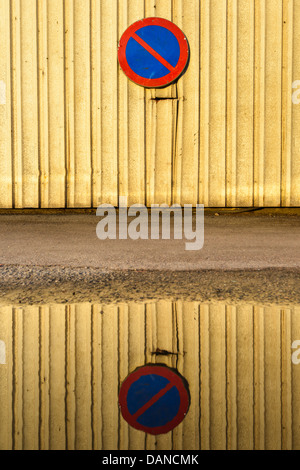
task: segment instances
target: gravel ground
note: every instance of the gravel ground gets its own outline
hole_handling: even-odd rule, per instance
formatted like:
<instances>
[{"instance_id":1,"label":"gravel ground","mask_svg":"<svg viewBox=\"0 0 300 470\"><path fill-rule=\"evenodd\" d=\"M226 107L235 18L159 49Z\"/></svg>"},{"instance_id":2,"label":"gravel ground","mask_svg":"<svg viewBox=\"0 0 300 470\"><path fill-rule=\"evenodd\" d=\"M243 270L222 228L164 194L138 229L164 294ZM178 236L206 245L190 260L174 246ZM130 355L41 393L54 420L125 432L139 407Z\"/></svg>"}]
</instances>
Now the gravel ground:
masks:
<instances>
[{"instance_id":1,"label":"gravel ground","mask_svg":"<svg viewBox=\"0 0 300 470\"><path fill-rule=\"evenodd\" d=\"M170 272L172 271L122 271L110 273L104 273L98 269L90 268L43 267L13 266L0 266L0 305L41 305L59 303L80 303L84 302L99 303L144 302L163 299L192 301L258 304L277 304L285 306L300 305L300 270L291 269L267 269L259 271L248 270L217 271L211 270Z\"/></svg>"}]
</instances>

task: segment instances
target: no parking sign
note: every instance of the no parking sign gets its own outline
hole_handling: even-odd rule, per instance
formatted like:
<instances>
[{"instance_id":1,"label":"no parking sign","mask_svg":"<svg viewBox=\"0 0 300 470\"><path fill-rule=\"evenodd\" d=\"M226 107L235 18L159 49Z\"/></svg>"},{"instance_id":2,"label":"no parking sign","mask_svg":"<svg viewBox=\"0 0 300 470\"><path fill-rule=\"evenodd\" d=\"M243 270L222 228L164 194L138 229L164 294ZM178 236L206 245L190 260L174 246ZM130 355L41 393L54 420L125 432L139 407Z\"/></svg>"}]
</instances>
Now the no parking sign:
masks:
<instances>
[{"instance_id":1,"label":"no parking sign","mask_svg":"<svg viewBox=\"0 0 300 470\"><path fill-rule=\"evenodd\" d=\"M148 365L138 369L128 376L121 386L119 397L119 404L123 418L134 428L153 435L168 433L181 423L188 411L190 402L188 389L186 381L175 371L165 366Z\"/></svg>"},{"instance_id":2,"label":"no parking sign","mask_svg":"<svg viewBox=\"0 0 300 470\"><path fill-rule=\"evenodd\" d=\"M189 56L189 47L187 39L183 32L173 23L165 19L159 18L149 18L139 21L130 26L125 32L120 41L118 53L119 62L122 69L129 79L139 85L149 88L159 88L169 85L179 78L184 72L188 64Z\"/></svg>"}]
</instances>

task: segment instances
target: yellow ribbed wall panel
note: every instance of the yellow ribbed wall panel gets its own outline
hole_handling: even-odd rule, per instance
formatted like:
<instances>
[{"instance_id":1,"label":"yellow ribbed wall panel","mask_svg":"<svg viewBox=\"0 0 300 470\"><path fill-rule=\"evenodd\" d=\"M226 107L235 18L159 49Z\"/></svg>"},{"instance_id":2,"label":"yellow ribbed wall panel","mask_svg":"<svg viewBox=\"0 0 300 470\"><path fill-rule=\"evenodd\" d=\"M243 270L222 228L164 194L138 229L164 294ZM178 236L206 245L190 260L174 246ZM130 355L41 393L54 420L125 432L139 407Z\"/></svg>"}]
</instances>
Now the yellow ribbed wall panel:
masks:
<instances>
[{"instance_id":1,"label":"yellow ribbed wall panel","mask_svg":"<svg viewBox=\"0 0 300 470\"><path fill-rule=\"evenodd\" d=\"M0 9L1 13L0 18L0 98L0 206L11 207L13 202L12 199L12 161L11 157L12 151L12 145L11 138L12 134L11 123L11 112L12 108L11 97L11 83L10 79L11 69L11 46L10 29L8 26L10 23L10 0L1 0L0 5Z\"/></svg>"},{"instance_id":2,"label":"yellow ribbed wall panel","mask_svg":"<svg viewBox=\"0 0 300 470\"><path fill-rule=\"evenodd\" d=\"M0 447L6 449L12 449L13 445L13 417L14 413L13 394L12 388L13 384L12 377L13 379L13 323L12 321L13 313L11 308L1 307L0 310L0 340L4 346L5 356L2 360L0 366L0 403L2 404L0 407Z\"/></svg>"},{"instance_id":3,"label":"yellow ribbed wall panel","mask_svg":"<svg viewBox=\"0 0 300 470\"><path fill-rule=\"evenodd\" d=\"M116 76L118 80L118 123L118 133L119 139L116 151L121 158L114 160L116 165L115 176L115 189L112 202L118 204L117 200L118 194L121 196L128 196L128 201L129 205L139 203L144 205L146 196L145 182L146 164L146 147L145 143L146 135L146 115L145 90L129 81L125 75L116 69ZM145 16L145 3L138 0L127 0L119 3L119 10L118 15L119 21L118 25L117 40L120 39L120 32L125 31L127 27ZM107 197L103 190L100 201L103 202ZM112 54L115 54L115 43L112 43ZM108 152L108 158L112 158L110 149ZM112 89L111 92L113 97L116 90Z\"/></svg>"},{"instance_id":4,"label":"yellow ribbed wall panel","mask_svg":"<svg viewBox=\"0 0 300 470\"><path fill-rule=\"evenodd\" d=\"M39 121L40 117L39 110L38 81L38 44L37 4L36 0L29 0L25 2L21 0L14 0L10 3L11 9L12 49L11 54L13 64L12 69L13 122L14 126L13 133L13 149L12 153L13 171L13 183L14 189L13 193L14 207L18 208L29 207L39 207L40 161L41 153L39 139ZM1 159L7 159L9 154L1 155Z\"/></svg>"},{"instance_id":5,"label":"yellow ribbed wall panel","mask_svg":"<svg viewBox=\"0 0 300 470\"><path fill-rule=\"evenodd\" d=\"M292 363L292 343L300 338L300 309L271 306L204 304L185 302L160 301L146 304L93 305L89 304L15 308L0 308L0 340L5 343L6 361L0 364L0 449L61 449L146 450L251 449L300 449L300 393L300 366ZM122 418L118 406L118 393L121 384L130 372L147 363L162 363L177 369L188 380L191 398L190 409L184 421L171 433L154 437L131 428Z\"/></svg>"},{"instance_id":6,"label":"yellow ribbed wall panel","mask_svg":"<svg viewBox=\"0 0 300 470\"><path fill-rule=\"evenodd\" d=\"M290 376L292 379L292 384L293 384L291 393L292 395L289 401L291 404L291 421L292 425L291 434L291 441L293 448L297 447L300 443L300 438L299 434L300 428L300 421L299 423L300 415L300 371L298 367L293 366L289 378L289 384L290 382ZM300 308L295 309L296 315L291 316L291 333L293 334L294 331L299 331L300 325Z\"/></svg>"},{"instance_id":7,"label":"yellow ribbed wall panel","mask_svg":"<svg viewBox=\"0 0 300 470\"><path fill-rule=\"evenodd\" d=\"M300 120L300 107L297 105L293 105L292 112L292 117L291 132L287 135L287 139L291 140L291 150L288 161L289 177L290 185L288 188L287 192L290 197L291 203L294 206L299 205L299 197L300 191L299 187L300 171L300 128L299 124ZM292 70L291 74L293 78L293 82L297 80L300 74L300 3L298 0L294 5L293 15L290 13L290 24L293 23L293 34L290 38L290 54L292 54L292 62L291 66ZM292 10L292 4L290 7L290 11Z\"/></svg>"},{"instance_id":8,"label":"yellow ribbed wall panel","mask_svg":"<svg viewBox=\"0 0 300 470\"><path fill-rule=\"evenodd\" d=\"M204 204L211 207L287 207L300 206L300 104L292 104L292 84L300 78L300 0L16 0L0 0L0 208L68 208L96 207L103 202L118 205L118 196L128 196L128 203ZM191 53L188 70L178 83L161 90L146 90L129 81L119 67L117 59L118 41L128 26L137 20L151 16L163 17L176 23L188 37Z\"/></svg>"},{"instance_id":9,"label":"yellow ribbed wall panel","mask_svg":"<svg viewBox=\"0 0 300 470\"><path fill-rule=\"evenodd\" d=\"M49 1L45 0L38 0L38 13L39 29L38 40L39 62L39 110L40 166L40 204L42 208L61 206L65 206L65 189L66 185L65 170L65 158L61 157L65 155L65 110L64 106L65 94L64 80L60 78L64 76L64 13L62 0Z\"/></svg>"}]
</instances>

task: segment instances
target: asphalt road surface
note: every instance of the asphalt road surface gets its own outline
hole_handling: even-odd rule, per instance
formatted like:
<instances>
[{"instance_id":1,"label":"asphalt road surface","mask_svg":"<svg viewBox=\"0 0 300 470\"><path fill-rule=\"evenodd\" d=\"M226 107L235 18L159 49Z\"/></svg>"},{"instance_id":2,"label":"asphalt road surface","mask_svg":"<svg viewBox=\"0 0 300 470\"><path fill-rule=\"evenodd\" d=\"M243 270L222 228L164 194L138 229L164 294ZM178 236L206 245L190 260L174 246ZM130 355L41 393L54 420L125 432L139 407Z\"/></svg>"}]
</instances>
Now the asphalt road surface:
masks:
<instances>
[{"instance_id":1,"label":"asphalt road surface","mask_svg":"<svg viewBox=\"0 0 300 470\"><path fill-rule=\"evenodd\" d=\"M99 301L142 300L168 297L201 300L225 300L300 303L300 211L262 211L235 213L220 210L207 213L205 217L205 244L201 251L185 251L185 240L99 240L96 235L96 226L100 219L92 213L27 214L0 214L0 294L3 302L30 303L50 302Z\"/></svg>"}]
</instances>

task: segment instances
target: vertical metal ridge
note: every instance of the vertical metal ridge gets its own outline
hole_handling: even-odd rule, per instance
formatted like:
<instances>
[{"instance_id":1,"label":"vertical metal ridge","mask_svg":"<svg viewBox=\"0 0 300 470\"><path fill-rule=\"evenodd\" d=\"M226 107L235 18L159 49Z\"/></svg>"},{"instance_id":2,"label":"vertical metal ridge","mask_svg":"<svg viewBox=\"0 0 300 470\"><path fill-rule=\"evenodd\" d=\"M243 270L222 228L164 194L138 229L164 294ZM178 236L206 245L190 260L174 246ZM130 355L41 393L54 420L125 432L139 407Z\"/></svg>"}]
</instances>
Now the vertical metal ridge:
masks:
<instances>
[{"instance_id":1,"label":"vertical metal ridge","mask_svg":"<svg viewBox=\"0 0 300 470\"><path fill-rule=\"evenodd\" d=\"M292 450L292 361L290 360L291 350L291 345L293 341L292 334L292 312L288 309L281 310L281 366L282 372L281 387L282 409L282 450Z\"/></svg>"},{"instance_id":2,"label":"vertical metal ridge","mask_svg":"<svg viewBox=\"0 0 300 470\"><path fill-rule=\"evenodd\" d=\"M12 108L11 97L11 21L11 8L9 0L1 0L0 5L1 14L0 19L0 107L0 157L1 163L0 170L0 207L12 207L12 162L11 158L12 136L12 123L11 112Z\"/></svg>"},{"instance_id":3,"label":"vertical metal ridge","mask_svg":"<svg viewBox=\"0 0 300 470\"><path fill-rule=\"evenodd\" d=\"M43 438L42 433L42 418L43 414L42 409L42 360L42 340L41 315L41 311L39 311L39 369L38 373L39 377L39 429L38 444L38 448L40 449L44 449L45 447Z\"/></svg>"},{"instance_id":4,"label":"vertical metal ridge","mask_svg":"<svg viewBox=\"0 0 300 470\"><path fill-rule=\"evenodd\" d=\"M95 450L95 424L94 420L95 402L95 393L94 388L95 376L95 372L94 368L95 364L94 347L94 306L91 306L91 339L90 337L91 345L91 378L90 376L91 384L91 426L92 440L91 438L92 443L91 450Z\"/></svg>"},{"instance_id":5,"label":"vertical metal ridge","mask_svg":"<svg viewBox=\"0 0 300 470\"><path fill-rule=\"evenodd\" d=\"M65 341L64 356L65 360L64 369L64 379L65 391L64 398L65 420L65 450L68 450L69 446L68 445L68 423L69 419L68 414L67 397L68 391L68 372L67 368L68 362L68 319L69 307L67 306L66 305L64 314L65 334Z\"/></svg>"},{"instance_id":6,"label":"vertical metal ridge","mask_svg":"<svg viewBox=\"0 0 300 470\"><path fill-rule=\"evenodd\" d=\"M38 74L39 104L39 160L40 170L39 193L39 207L48 207L49 203L49 132L48 109L48 59L48 25L47 4L44 0L37 3L38 31Z\"/></svg>"},{"instance_id":7,"label":"vertical metal ridge","mask_svg":"<svg viewBox=\"0 0 300 470\"><path fill-rule=\"evenodd\" d=\"M238 56L237 45L237 37L238 33L237 29L238 23L237 0L228 0L227 41L227 125L226 129L227 133L226 140L226 206L233 207L237 207L237 198L236 192L237 188L236 171L237 149L237 73L237 60Z\"/></svg>"},{"instance_id":8,"label":"vertical metal ridge","mask_svg":"<svg viewBox=\"0 0 300 470\"><path fill-rule=\"evenodd\" d=\"M299 449L300 445L299 421L300 413L300 386L299 388L300 380L300 369L298 365L292 365L292 429L292 446L293 450ZM300 310L299 305L293 309L291 317L291 322L292 335L293 341L299 339L300 329Z\"/></svg>"},{"instance_id":9,"label":"vertical metal ridge","mask_svg":"<svg viewBox=\"0 0 300 470\"><path fill-rule=\"evenodd\" d=\"M225 202L226 190L225 186L226 150L226 78L227 74L226 65L226 37L227 15L227 0L210 0L211 9L210 22L210 40L211 44L210 53L210 80L211 84L210 103L210 153L209 164L210 162L209 174L210 194L209 205L216 207L225 207Z\"/></svg>"},{"instance_id":10,"label":"vertical metal ridge","mask_svg":"<svg viewBox=\"0 0 300 470\"><path fill-rule=\"evenodd\" d=\"M36 70L37 76L37 120L38 124L37 133L37 144L38 149L37 153L38 161L38 208L41 208L41 156L40 133L40 127L39 129L40 118L40 69L39 38L40 27L39 23L40 19L39 10L39 1L36 4L36 26L37 32L36 45L37 67L37 72Z\"/></svg>"},{"instance_id":11,"label":"vertical metal ridge","mask_svg":"<svg viewBox=\"0 0 300 470\"><path fill-rule=\"evenodd\" d=\"M227 128L228 124L227 120L228 98L228 33L229 11L229 0L226 0L226 21L225 44L225 71L226 69L225 76L225 131L225 140L224 144L225 158L225 172L224 176L225 194L224 199L225 200L224 204L226 208L228 206L227 197Z\"/></svg>"},{"instance_id":12,"label":"vertical metal ridge","mask_svg":"<svg viewBox=\"0 0 300 470\"><path fill-rule=\"evenodd\" d=\"M93 96L93 45L92 41L93 33L93 0L89 0L89 10L90 14L89 23L89 47L90 55L89 60L90 66L89 89L90 94L89 98L90 102L90 118L89 116L90 122L90 166L91 170L90 175L90 207L93 207L93 137L92 133L93 125L93 100L92 102Z\"/></svg>"},{"instance_id":13,"label":"vertical metal ridge","mask_svg":"<svg viewBox=\"0 0 300 470\"><path fill-rule=\"evenodd\" d=\"M65 189L67 201L67 207L75 207L75 197L74 193L75 189L75 139L74 116L75 112L74 107L74 37L75 33L74 26L74 16L73 3L69 0L65 0L64 6L65 22L65 83L66 105L66 172L67 176Z\"/></svg>"},{"instance_id":14,"label":"vertical metal ridge","mask_svg":"<svg viewBox=\"0 0 300 470\"><path fill-rule=\"evenodd\" d=\"M22 90L21 95L22 117L22 173L23 187L21 207L28 208L38 208L39 184L39 160L38 156L39 152L38 143L38 106L37 39L37 4L35 0L28 0L27 5L20 1L20 48L21 56L19 72L21 76L21 84Z\"/></svg>"},{"instance_id":15,"label":"vertical metal ridge","mask_svg":"<svg viewBox=\"0 0 300 470\"><path fill-rule=\"evenodd\" d=\"M265 205L264 194L264 159L265 123L265 47L266 25L265 21L266 11L265 12L266 3L255 0L255 72L255 95L254 118L254 195L254 207L261 207Z\"/></svg>"},{"instance_id":16,"label":"vertical metal ridge","mask_svg":"<svg viewBox=\"0 0 300 470\"><path fill-rule=\"evenodd\" d=\"M119 396L121 380L120 364L122 359L121 346L120 342L121 343L120 339L121 333L120 311L120 307L117 307L118 327L117 325L118 337L118 367L117 371L118 379L118 396ZM123 450L121 447L122 442L121 435L121 419L120 412L119 410L118 417L118 440L117 449L118 451ZM118 405L119 407L119 402Z\"/></svg>"},{"instance_id":17,"label":"vertical metal ridge","mask_svg":"<svg viewBox=\"0 0 300 470\"><path fill-rule=\"evenodd\" d=\"M11 190L12 194L12 202L11 207L15 209L15 197L14 182L15 180L14 161L14 113L13 109L14 103L13 74L14 64L14 53L13 30L13 26L14 22L12 1L10 2L10 15L9 19L10 37L10 99L11 103L10 110L11 139L11 145L10 149L11 153L9 157L11 164L11 174L12 186Z\"/></svg>"},{"instance_id":18,"label":"vertical metal ridge","mask_svg":"<svg viewBox=\"0 0 300 470\"><path fill-rule=\"evenodd\" d=\"M236 307L228 306L226 308L226 400L227 404L226 417L226 438L227 450L232 449L237 450L238 447L237 436L237 360L238 351L237 350L237 311Z\"/></svg>"},{"instance_id":19,"label":"vertical metal ridge","mask_svg":"<svg viewBox=\"0 0 300 470\"><path fill-rule=\"evenodd\" d=\"M281 194L280 190L281 178L282 136L282 126L281 122L282 112L282 12L282 0L275 0L271 2L266 1L266 41L265 84L266 88L265 101L265 148L264 163L265 167L264 178L264 205L271 206L279 207L281 202ZM276 93L272 92L275 88Z\"/></svg>"},{"instance_id":20,"label":"vertical metal ridge","mask_svg":"<svg viewBox=\"0 0 300 470\"><path fill-rule=\"evenodd\" d=\"M200 78L200 157L199 180L199 185L200 203L208 207L210 198L209 171L209 165L210 143L209 135L210 131L210 96L211 86L209 69L210 71L210 49L211 45L210 36L210 16L211 12L209 2L200 2L200 40L201 48L200 69L201 73Z\"/></svg>"},{"instance_id":21,"label":"vertical metal ridge","mask_svg":"<svg viewBox=\"0 0 300 470\"><path fill-rule=\"evenodd\" d=\"M0 305L0 345L1 349L0 368L0 441L0 449L10 451L14 446L15 439L14 436L14 384L13 380L14 374L14 351L13 336L13 308L10 306L2 307Z\"/></svg>"},{"instance_id":22,"label":"vertical metal ridge","mask_svg":"<svg viewBox=\"0 0 300 470\"><path fill-rule=\"evenodd\" d=\"M101 46L101 2L97 2L96 0L92 0L91 7L91 90L91 137L92 141L91 145L92 171L92 207L97 207L101 202L101 186L102 182L101 161L101 143L102 139L101 104L102 85L101 78L101 57L102 53Z\"/></svg>"},{"instance_id":23,"label":"vertical metal ridge","mask_svg":"<svg viewBox=\"0 0 300 470\"><path fill-rule=\"evenodd\" d=\"M300 119L300 105L292 105L292 143L291 182L291 206L300 206L300 192L299 188L300 172L300 129L299 125ZM299 80L300 74L300 5L298 1L293 1L293 74L292 78L293 82Z\"/></svg>"},{"instance_id":24,"label":"vertical metal ridge","mask_svg":"<svg viewBox=\"0 0 300 470\"><path fill-rule=\"evenodd\" d=\"M15 310L16 309L12 308L12 449L10 450L17 450L16 447L16 391L16 343L15 345L16 337L16 327Z\"/></svg>"},{"instance_id":25,"label":"vertical metal ridge","mask_svg":"<svg viewBox=\"0 0 300 470\"><path fill-rule=\"evenodd\" d=\"M200 399L200 408L201 412L200 417L200 429L201 443L200 441L201 450L211 450L210 414L210 385L209 362L210 347L209 338L209 306L205 305L200 305L200 361L201 365L200 382L200 388L201 392Z\"/></svg>"},{"instance_id":26,"label":"vertical metal ridge","mask_svg":"<svg viewBox=\"0 0 300 470\"><path fill-rule=\"evenodd\" d=\"M19 0L13 0L11 6L11 21L12 61L12 126L13 130L12 149L13 153L11 157L12 158L13 176L13 207L16 208L22 207L22 200L21 196L22 188L22 179L20 176L20 168L22 156L21 123L22 109L20 103L20 87L18 79L20 80L20 24L20 7Z\"/></svg>"},{"instance_id":27,"label":"vertical metal ridge","mask_svg":"<svg viewBox=\"0 0 300 470\"><path fill-rule=\"evenodd\" d=\"M283 37L282 42L283 46L282 87L282 97L283 101L282 110L282 173L281 196L281 206L291 206L291 201L292 159L292 113L291 84L293 81L293 55L294 51L293 44L293 34L294 26L293 17L294 9L293 0L283 0Z\"/></svg>"}]
</instances>

